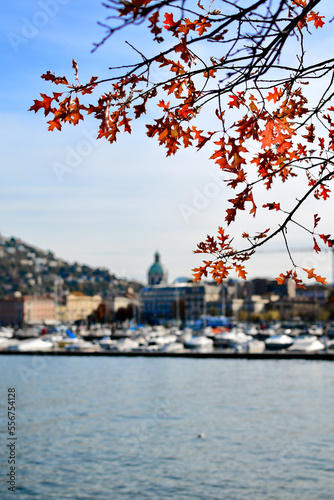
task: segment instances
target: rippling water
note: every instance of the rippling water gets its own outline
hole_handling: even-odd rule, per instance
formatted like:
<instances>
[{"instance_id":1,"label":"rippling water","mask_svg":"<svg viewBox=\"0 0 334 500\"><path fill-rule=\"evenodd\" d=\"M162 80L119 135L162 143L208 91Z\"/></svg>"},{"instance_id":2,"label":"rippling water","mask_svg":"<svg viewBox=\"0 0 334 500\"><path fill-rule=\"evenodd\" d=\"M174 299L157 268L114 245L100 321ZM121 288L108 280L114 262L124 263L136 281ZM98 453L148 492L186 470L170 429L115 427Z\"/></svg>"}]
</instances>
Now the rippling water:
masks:
<instances>
[{"instance_id":1,"label":"rippling water","mask_svg":"<svg viewBox=\"0 0 334 500\"><path fill-rule=\"evenodd\" d=\"M0 499L122 499L183 500L298 499L309 500L334 498L334 363L294 360L266 360L98 357L0 356L0 396L1 422L0 465L1 469ZM6 419L8 387L15 387L17 392L16 494L7 491L8 456Z\"/></svg>"}]
</instances>

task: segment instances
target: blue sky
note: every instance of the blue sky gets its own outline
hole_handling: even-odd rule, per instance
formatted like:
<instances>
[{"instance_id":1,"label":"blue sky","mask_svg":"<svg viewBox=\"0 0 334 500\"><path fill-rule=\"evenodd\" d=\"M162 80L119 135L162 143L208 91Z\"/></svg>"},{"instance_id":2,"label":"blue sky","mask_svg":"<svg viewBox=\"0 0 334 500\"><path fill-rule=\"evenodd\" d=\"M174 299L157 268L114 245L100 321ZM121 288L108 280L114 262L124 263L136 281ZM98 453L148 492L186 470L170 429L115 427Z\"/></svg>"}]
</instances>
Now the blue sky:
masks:
<instances>
[{"instance_id":1,"label":"blue sky","mask_svg":"<svg viewBox=\"0 0 334 500\"><path fill-rule=\"evenodd\" d=\"M106 11L98 2L81 3L77 0L13 1L2 5L0 110L1 116L2 159L1 233L7 236L15 236L45 249L50 249L66 260L107 267L118 275L145 281L147 269L153 260L153 254L158 249L171 281L179 276L190 276L192 268L201 263L201 257L192 254L196 244L210 234L215 234L218 226L223 223L226 198L230 197L207 151L196 152L189 149L171 158L165 158L165 152L151 139L145 137L144 123L138 123L132 135L121 135L116 144L110 145L104 141L94 141L96 126L91 119L76 127L65 127L62 133L48 132L43 114L27 112L40 92L51 92L51 87L39 77L48 70L62 76L72 77L71 63L73 58L78 62L80 80L84 82L93 75L103 77L108 76L108 66L121 64L134 54L123 41L136 39L142 48L144 41L136 32L119 35L91 55L92 43L101 40L104 31L95 22L105 19ZM284 254L260 253L248 267L250 277L262 276L273 277L291 267ZM317 256L305 253L299 254L298 263L304 267L315 267L331 281L332 277L330 253ZM263 217L258 225L240 216L240 229L264 230L269 222ZM311 243L305 235L292 231L291 240L294 247L310 247ZM317 37L324 53L332 47L331 30ZM298 183L288 192L280 187L277 191L287 197L298 192ZM311 204L304 209L304 219L315 211ZM328 214L334 208L331 201L321 208ZM314 43L309 46L315 58L319 47ZM59 168L62 164L71 167L60 176ZM272 243L271 248L282 248L281 240ZM270 223L280 222L270 211ZM324 3L325 8L330 9L329 0Z\"/></svg>"}]
</instances>

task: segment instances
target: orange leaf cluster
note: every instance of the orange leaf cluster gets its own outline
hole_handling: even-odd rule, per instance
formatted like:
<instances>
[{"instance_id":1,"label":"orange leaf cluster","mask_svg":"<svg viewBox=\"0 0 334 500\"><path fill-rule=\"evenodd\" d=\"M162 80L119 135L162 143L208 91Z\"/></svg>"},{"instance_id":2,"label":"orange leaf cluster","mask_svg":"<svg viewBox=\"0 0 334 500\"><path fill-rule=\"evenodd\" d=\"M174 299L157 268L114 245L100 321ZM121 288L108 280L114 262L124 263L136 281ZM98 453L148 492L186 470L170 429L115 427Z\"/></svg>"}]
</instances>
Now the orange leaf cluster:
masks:
<instances>
[{"instance_id":1,"label":"orange leaf cluster","mask_svg":"<svg viewBox=\"0 0 334 500\"><path fill-rule=\"evenodd\" d=\"M238 253L231 245L232 240L222 227L219 227L217 239L208 235L206 241L198 244L198 248L193 252L196 253L210 254L215 256L215 260L204 261L204 265L193 269L194 281L201 281L203 276L207 277L209 273L217 283L221 283L230 273L234 269L240 279L246 279L247 274L243 263L249 259L253 253L252 251L248 252Z\"/></svg>"},{"instance_id":2,"label":"orange leaf cluster","mask_svg":"<svg viewBox=\"0 0 334 500\"><path fill-rule=\"evenodd\" d=\"M305 285L302 280L298 278L297 273L295 269L291 269L285 273L286 274L282 273L276 279L277 283L281 285L287 283L288 279L292 279L294 282L296 287L299 288L305 288ZM316 282L322 283L323 284L327 284L326 279L323 277L314 273L314 268L310 269L302 268L303 271L307 273L307 278L310 279L314 278Z\"/></svg>"}]
</instances>

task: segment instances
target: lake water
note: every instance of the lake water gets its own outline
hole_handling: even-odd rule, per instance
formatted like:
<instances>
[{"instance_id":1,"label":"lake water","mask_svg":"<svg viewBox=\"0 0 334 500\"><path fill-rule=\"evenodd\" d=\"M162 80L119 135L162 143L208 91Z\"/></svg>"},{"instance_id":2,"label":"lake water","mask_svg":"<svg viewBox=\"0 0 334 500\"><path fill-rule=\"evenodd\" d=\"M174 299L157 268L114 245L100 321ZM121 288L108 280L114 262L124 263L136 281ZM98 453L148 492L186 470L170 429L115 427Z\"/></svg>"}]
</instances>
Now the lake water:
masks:
<instances>
[{"instance_id":1,"label":"lake water","mask_svg":"<svg viewBox=\"0 0 334 500\"><path fill-rule=\"evenodd\" d=\"M113 499L191 500L292 499L334 499L334 363L325 361L271 360L93 357L0 356L1 394L0 499ZM16 404L15 478L16 493L7 490L8 467L7 388L15 388Z\"/></svg>"}]
</instances>

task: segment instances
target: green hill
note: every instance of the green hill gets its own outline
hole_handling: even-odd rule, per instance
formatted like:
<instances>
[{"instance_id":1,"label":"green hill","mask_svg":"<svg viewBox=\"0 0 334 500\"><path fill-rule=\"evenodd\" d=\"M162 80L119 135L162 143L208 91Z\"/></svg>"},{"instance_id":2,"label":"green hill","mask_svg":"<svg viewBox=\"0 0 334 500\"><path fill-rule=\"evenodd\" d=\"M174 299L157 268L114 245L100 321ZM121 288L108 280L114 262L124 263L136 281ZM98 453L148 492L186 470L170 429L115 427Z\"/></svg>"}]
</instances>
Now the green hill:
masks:
<instances>
[{"instance_id":1,"label":"green hill","mask_svg":"<svg viewBox=\"0 0 334 500\"><path fill-rule=\"evenodd\" d=\"M131 287L135 293L143 287L140 283L118 278L106 268L93 268L76 262L70 263L60 258L56 257L52 251L40 249L14 237L7 237L0 235L0 296L7 296L19 291L23 294L35 294L53 293L57 282L62 287L62 291L79 291L87 295L93 295L98 294L103 295L107 292L115 294L124 293Z\"/></svg>"}]
</instances>

